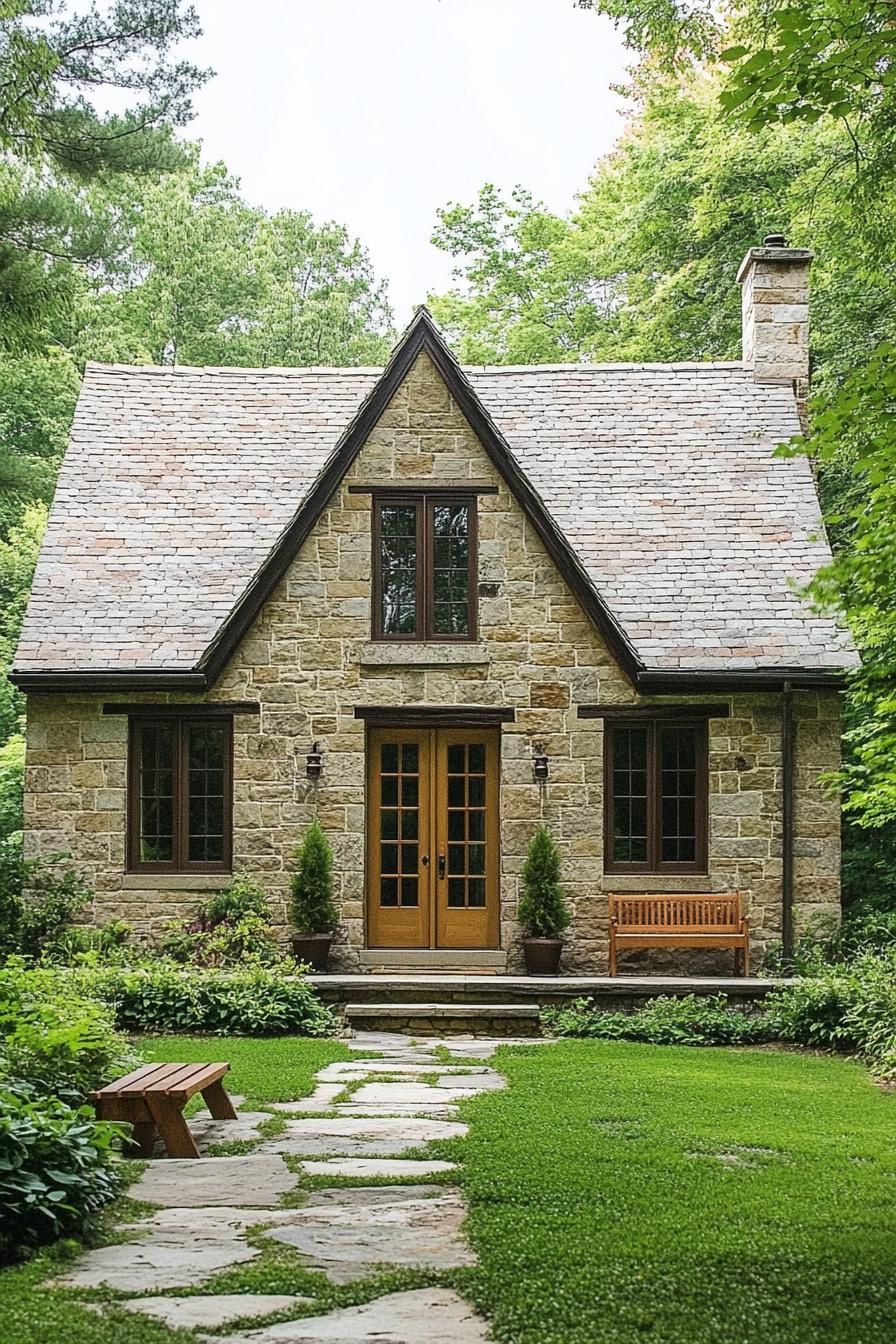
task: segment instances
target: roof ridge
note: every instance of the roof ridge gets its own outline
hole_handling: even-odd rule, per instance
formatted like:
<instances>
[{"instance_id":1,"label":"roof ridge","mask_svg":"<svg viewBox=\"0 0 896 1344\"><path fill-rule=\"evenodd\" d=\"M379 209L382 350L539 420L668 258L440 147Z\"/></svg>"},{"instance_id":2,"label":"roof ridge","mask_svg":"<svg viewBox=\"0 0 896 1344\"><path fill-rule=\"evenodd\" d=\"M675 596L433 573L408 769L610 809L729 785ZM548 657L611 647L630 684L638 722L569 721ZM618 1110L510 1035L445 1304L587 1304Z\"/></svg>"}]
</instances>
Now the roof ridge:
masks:
<instances>
[{"instance_id":1,"label":"roof ridge","mask_svg":"<svg viewBox=\"0 0 896 1344\"><path fill-rule=\"evenodd\" d=\"M691 361L617 362L516 365L461 365L464 371L470 373L515 373L536 374L542 372L570 372L579 373L588 372L625 371L703 371L728 370L749 371L749 367L741 360L726 361Z\"/></svg>"},{"instance_id":2,"label":"roof ridge","mask_svg":"<svg viewBox=\"0 0 896 1344\"><path fill-rule=\"evenodd\" d=\"M86 361L85 371L104 373L148 374L154 377L165 375L196 375L237 374L247 376L263 374L289 375L328 374L343 376L347 374L380 375L383 371L383 366L341 366L337 365L283 366L274 365L248 366L178 365L174 366L150 364L105 363L97 361Z\"/></svg>"}]
</instances>

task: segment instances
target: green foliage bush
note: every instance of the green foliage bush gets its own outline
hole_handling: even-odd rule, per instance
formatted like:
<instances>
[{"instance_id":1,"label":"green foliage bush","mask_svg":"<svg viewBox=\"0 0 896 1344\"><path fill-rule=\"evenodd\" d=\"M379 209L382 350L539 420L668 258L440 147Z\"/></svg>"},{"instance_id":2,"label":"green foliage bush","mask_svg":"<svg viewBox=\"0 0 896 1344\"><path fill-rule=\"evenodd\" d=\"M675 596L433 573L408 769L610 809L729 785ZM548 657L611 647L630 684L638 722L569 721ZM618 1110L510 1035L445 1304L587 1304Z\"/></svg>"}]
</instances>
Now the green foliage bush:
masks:
<instances>
[{"instance_id":1,"label":"green foliage bush","mask_svg":"<svg viewBox=\"0 0 896 1344\"><path fill-rule=\"evenodd\" d=\"M93 894L78 872L67 861L67 856L60 854L45 860L26 860L23 856L20 840L14 836L0 841L0 955L18 954L36 959L55 944L69 928L73 919L92 903Z\"/></svg>"},{"instance_id":2,"label":"green foliage bush","mask_svg":"<svg viewBox=\"0 0 896 1344\"><path fill-rule=\"evenodd\" d=\"M26 1084L0 1084L0 1260L9 1262L31 1247L84 1231L94 1214L118 1194L121 1179L111 1161L113 1142L126 1131L123 1126L95 1121L89 1107L75 1108L58 1099L34 1095Z\"/></svg>"},{"instance_id":3,"label":"green foliage bush","mask_svg":"<svg viewBox=\"0 0 896 1344\"><path fill-rule=\"evenodd\" d=\"M297 932L304 934L328 933L335 927L338 917L333 901L332 865L333 860L332 849L319 822L315 819L310 826L301 844L295 852L295 868L290 884L292 897L291 910L293 924Z\"/></svg>"},{"instance_id":4,"label":"green foliage bush","mask_svg":"<svg viewBox=\"0 0 896 1344\"><path fill-rule=\"evenodd\" d=\"M201 905L196 915L191 920L175 921L170 924L163 948L165 954L181 964L206 967L235 965L245 963L273 964L282 957L271 930L271 910L264 890L246 876L236 875L226 888Z\"/></svg>"},{"instance_id":5,"label":"green foliage bush","mask_svg":"<svg viewBox=\"0 0 896 1344\"><path fill-rule=\"evenodd\" d=\"M564 901L560 881L560 855L547 827L542 824L537 829L530 842L522 873L522 893L518 909L519 920L527 936L538 938L558 938L569 924L569 914Z\"/></svg>"},{"instance_id":6,"label":"green foliage bush","mask_svg":"<svg viewBox=\"0 0 896 1344\"><path fill-rule=\"evenodd\" d=\"M292 1034L320 1037L331 1033L335 1025L331 1014L297 972L296 964L286 961L273 969L256 964L231 968L185 968L170 961L159 960L135 967L81 967L64 973L76 992L99 998L113 1009L119 1027L130 1032L201 1032L225 1035L269 1035Z\"/></svg>"},{"instance_id":7,"label":"green foliage bush","mask_svg":"<svg viewBox=\"0 0 896 1344\"><path fill-rule=\"evenodd\" d=\"M653 1044L706 1046L751 1044L771 1040L771 1031L762 1013L753 1014L729 1008L723 996L688 996L683 997L659 996L632 1013L604 1011L592 1000L581 998L564 1007L545 1009L542 1014L544 1024L557 1036L639 1041Z\"/></svg>"},{"instance_id":8,"label":"green foliage bush","mask_svg":"<svg viewBox=\"0 0 896 1344\"><path fill-rule=\"evenodd\" d=\"M28 969L20 959L12 959L0 971L0 1072L11 1078L26 1079L36 1093L56 1096L77 1106L91 1091L136 1066L135 1057L126 1039L115 1030L113 1016L108 1007L77 990L60 971L46 969Z\"/></svg>"},{"instance_id":9,"label":"green foliage bush","mask_svg":"<svg viewBox=\"0 0 896 1344\"><path fill-rule=\"evenodd\" d=\"M803 1045L859 1053L865 1056L876 1075L896 1079L896 946L892 945L886 951L862 953L851 960L826 966L819 963L813 974L800 977L794 984L776 991L767 1002L767 1018L777 1038Z\"/></svg>"}]
</instances>

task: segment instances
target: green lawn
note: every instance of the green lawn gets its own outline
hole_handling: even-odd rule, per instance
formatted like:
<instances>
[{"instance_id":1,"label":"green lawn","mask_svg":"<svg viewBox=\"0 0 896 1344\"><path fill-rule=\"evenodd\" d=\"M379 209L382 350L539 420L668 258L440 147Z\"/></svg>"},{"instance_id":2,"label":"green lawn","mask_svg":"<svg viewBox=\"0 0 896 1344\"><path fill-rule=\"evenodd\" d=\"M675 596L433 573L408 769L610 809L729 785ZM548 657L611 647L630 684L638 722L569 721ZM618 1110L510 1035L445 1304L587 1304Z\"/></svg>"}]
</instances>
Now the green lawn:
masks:
<instances>
[{"instance_id":1,"label":"green lawn","mask_svg":"<svg viewBox=\"0 0 896 1344\"><path fill-rule=\"evenodd\" d=\"M137 1049L146 1062L184 1062L229 1061L231 1068L224 1082L228 1091L245 1096L247 1107L295 1099L313 1091L315 1073L329 1063L351 1059L351 1051L335 1040L314 1040L297 1037L260 1038L240 1037L193 1037L176 1035L172 1036L146 1036L138 1040Z\"/></svg>"},{"instance_id":2,"label":"green lawn","mask_svg":"<svg viewBox=\"0 0 896 1344\"><path fill-rule=\"evenodd\" d=\"M496 1059L512 1088L467 1103L470 1139L450 1149L466 1163L464 1180L472 1208L469 1231L482 1260L466 1289L491 1320L498 1340L510 1344L636 1344L891 1344L896 1337L896 1098L874 1087L861 1066L842 1060L771 1051L668 1048L623 1043L566 1042L533 1050L503 1050Z\"/></svg>"}]
</instances>

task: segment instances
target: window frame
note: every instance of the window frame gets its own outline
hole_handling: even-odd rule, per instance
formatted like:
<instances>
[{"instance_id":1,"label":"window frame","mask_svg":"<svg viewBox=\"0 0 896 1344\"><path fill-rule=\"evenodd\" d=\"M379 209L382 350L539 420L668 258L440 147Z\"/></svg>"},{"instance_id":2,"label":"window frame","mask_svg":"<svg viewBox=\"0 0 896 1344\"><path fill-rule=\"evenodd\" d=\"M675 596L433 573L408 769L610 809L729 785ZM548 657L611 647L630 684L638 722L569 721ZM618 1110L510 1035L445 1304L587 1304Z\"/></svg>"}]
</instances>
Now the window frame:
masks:
<instances>
[{"instance_id":1,"label":"window frame","mask_svg":"<svg viewBox=\"0 0 896 1344\"><path fill-rule=\"evenodd\" d=\"M477 511L478 492L453 487L449 490L377 489L372 492L372 613L371 632L373 641L398 644L439 643L454 644L476 642L478 635L478 538ZM468 510L467 631L462 634L437 633L433 627L435 600L434 535L434 511L439 506L463 505ZM383 628L383 568L382 515L383 507L414 506L416 513L417 561L415 595L416 628L414 633L386 633Z\"/></svg>"},{"instance_id":2,"label":"window frame","mask_svg":"<svg viewBox=\"0 0 896 1344\"><path fill-rule=\"evenodd\" d=\"M233 720L231 715L210 715L199 712L194 716L179 714L166 715L157 713L129 716L128 751L128 782L126 804L127 843L127 873L177 874L232 873L233 829ZM222 860L189 860L189 734L194 727L207 726L211 721L224 729L223 829L224 855ZM169 726L173 734L173 858L169 861L140 860L141 822L140 761L139 733L146 726L158 727Z\"/></svg>"},{"instance_id":3,"label":"window frame","mask_svg":"<svg viewBox=\"0 0 896 1344\"><path fill-rule=\"evenodd\" d=\"M708 874L708 842L709 824L708 801L709 753L708 720L703 716L660 716L653 718L634 716L606 719L604 727L604 871L617 874ZM693 728L695 735L695 857L693 861L663 861L661 857L662 782L658 748L660 735L666 728ZM614 742L617 729L629 730L636 727L647 730L647 859L641 862L614 859Z\"/></svg>"}]
</instances>

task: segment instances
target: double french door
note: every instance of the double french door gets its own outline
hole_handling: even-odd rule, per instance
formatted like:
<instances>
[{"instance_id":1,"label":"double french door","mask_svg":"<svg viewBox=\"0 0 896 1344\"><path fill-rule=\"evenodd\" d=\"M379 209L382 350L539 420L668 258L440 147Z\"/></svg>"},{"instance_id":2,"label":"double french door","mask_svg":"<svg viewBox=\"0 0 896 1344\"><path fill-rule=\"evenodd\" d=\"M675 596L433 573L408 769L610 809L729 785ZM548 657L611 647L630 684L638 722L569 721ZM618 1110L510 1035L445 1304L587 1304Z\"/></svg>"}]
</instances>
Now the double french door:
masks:
<instances>
[{"instance_id":1,"label":"double french door","mask_svg":"<svg viewBox=\"0 0 896 1344\"><path fill-rule=\"evenodd\" d=\"M498 733L494 730L377 728L370 731L368 743L368 821L367 876L368 942L370 947L487 949L497 947L499 927L499 882Z\"/></svg>"}]
</instances>

